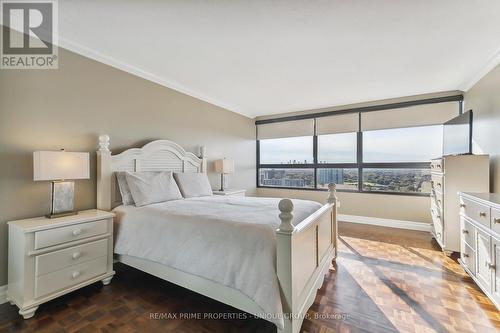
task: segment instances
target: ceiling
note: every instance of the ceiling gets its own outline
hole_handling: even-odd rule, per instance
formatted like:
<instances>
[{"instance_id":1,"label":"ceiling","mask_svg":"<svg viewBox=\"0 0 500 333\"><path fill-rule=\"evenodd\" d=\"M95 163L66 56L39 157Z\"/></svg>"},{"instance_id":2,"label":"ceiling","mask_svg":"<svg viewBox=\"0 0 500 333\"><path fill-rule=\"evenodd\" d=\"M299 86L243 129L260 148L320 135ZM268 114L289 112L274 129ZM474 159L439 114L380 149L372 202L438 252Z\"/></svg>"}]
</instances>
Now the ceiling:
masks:
<instances>
[{"instance_id":1,"label":"ceiling","mask_svg":"<svg viewBox=\"0 0 500 333\"><path fill-rule=\"evenodd\" d=\"M271 1L215 0L144 1L104 0L85 1L59 0L59 38L61 46L155 82L252 118L259 116L442 91L466 89L500 61L500 0L436 0L414 1L388 0Z\"/></svg>"}]
</instances>

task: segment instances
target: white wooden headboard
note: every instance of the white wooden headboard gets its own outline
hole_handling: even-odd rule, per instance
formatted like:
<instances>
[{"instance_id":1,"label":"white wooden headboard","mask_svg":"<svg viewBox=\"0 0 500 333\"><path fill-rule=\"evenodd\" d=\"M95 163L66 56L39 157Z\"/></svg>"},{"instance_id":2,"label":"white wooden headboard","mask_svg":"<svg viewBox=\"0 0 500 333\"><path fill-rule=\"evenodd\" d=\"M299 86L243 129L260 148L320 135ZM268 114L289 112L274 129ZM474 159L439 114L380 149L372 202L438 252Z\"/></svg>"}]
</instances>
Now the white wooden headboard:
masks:
<instances>
[{"instance_id":1,"label":"white wooden headboard","mask_svg":"<svg viewBox=\"0 0 500 333\"><path fill-rule=\"evenodd\" d=\"M117 186L114 172L119 171L128 171L132 172L141 171L161 171L206 173L206 168L205 147L200 148L201 156L199 157L190 152L186 152L183 148L174 142L167 140L159 140L153 141L145 145L141 148L133 148L116 155L112 155L109 146L110 139L108 135L101 135L99 138L99 149L97 152L97 208L108 211L121 204L121 198Z\"/></svg>"}]
</instances>

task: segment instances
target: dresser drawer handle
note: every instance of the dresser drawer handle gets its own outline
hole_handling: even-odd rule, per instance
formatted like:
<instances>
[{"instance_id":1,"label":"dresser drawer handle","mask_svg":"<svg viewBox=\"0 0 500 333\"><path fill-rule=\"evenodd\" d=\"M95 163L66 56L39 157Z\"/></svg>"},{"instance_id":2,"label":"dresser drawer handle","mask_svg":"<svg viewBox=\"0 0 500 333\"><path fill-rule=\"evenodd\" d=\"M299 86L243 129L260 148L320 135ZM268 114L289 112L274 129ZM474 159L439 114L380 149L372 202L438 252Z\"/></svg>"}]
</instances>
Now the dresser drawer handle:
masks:
<instances>
[{"instance_id":1,"label":"dresser drawer handle","mask_svg":"<svg viewBox=\"0 0 500 333\"><path fill-rule=\"evenodd\" d=\"M500 224L500 218L495 218L494 221L495 224Z\"/></svg>"},{"instance_id":2,"label":"dresser drawer handle","mask_svg":"<svg viewBox=\"0 0 500 333\"><path fill-rule=\"evenodd\" d=\"M79 277L81 273L79 272L81 271L74 271L72 274L72 278L75 279Z\"/></svg>"},{"instance_id":3,"label":"dresser drawer handle","mask_svg":"<svg viewBox=\"0 0 500 333\"><path fill-rule=\"evenodd\" d=\"M464 229L462 231L463 234L467 234L470 232L468 230Z\"/></svg>"},{"instance_id":4,"label":"dresser drawer handle","mask_svg":"<svg viewBox=\"0 0 500 333\"><path fill-rule=\"evenodd\" d=\"M479 215L481 217L486 217L487 215L487 213L485 212L480 212Z\"/></svg>"},{"instance_id":5,"label":"dresser drawer handle","mask_svg":"<svg viewBox=\"0 0 500 333\"><path fill-rule=\"evenodd\" d=\"M496 268L496 266L490 263L486 263L488 268L492 270Z\"/></svg>"},{"instance_id":6,"label":"dresser drawer handle","mask_svg":"<svg viewBox=\"0 0 500 333\"><path fill-rule=\"evenodd\" d=\"M437 183L437 186L440 187L442 186L441 183Z\"/></svg>"},{"instance_id":7,"label":"dresser drawer handle","mask_svg":"<svg viewBox=\"0 0 500 333\"><path fill-rule=\"evenodd\" d=\"M75 260L80 258L81 256L81 252L76 252L72 254L72 258Z\"/></svg>"},{"instance_id":8,"label":"dresser drawer handle","mask_svg":"<svg viewBox=\"0 0 500 333\"><path fill-rule=\"evenodd\" d=\"M469 254L465 253L463 253L462 256L466 258L470 257L469 256Z\"/></svg>"},{"instance_id":9,"label":"dresser drawer handle","mask_svg":"<svg viewBox=\"0 0 500 333\"><path fill-rule=\"evenodd\" d=\"M460 208L464 208L467 206L463 203L461 203L460 206Z\"/></svg>"},{"instance_id":10,"label":"dresser drawer handle","mask_svg":"<svg viewBox=\"0 0 500 333\"><path fill-rule=\"evenodd\" d=\"M73 230L72 234L75 236L79 236L82 232L82 230L80 229L77 229Z\"/></svg>"}]
</instances>

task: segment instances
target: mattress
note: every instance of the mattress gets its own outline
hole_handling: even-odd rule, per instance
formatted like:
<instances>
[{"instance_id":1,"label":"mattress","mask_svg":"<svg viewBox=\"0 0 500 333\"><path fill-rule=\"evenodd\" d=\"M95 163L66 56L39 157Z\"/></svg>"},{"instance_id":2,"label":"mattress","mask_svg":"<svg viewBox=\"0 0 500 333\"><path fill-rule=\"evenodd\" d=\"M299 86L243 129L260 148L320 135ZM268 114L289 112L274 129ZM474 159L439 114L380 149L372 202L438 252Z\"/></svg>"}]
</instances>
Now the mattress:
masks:
<instances>
[{"instance_id":1,"label":"mattress","mask_svg":"<svg viewBox=\"0 0 500 333\"><path fill-rule=\"evenodd\" d=\"M280 224L278 204L280 199L224 196L203 197L175 200L141 207L129 206L120 206L114 209L117 217L115 221L115 238L114 253L132 256L162 264L184 272L205 278L225 286L238 290L251 299L262 309L262 315L283 329L282 307L276 270L276 238L275 233ZM292 200L294 204L294 219L291 224L296 225L321 207L319 203L303 200Z\"/></svg>"}]
</instances>

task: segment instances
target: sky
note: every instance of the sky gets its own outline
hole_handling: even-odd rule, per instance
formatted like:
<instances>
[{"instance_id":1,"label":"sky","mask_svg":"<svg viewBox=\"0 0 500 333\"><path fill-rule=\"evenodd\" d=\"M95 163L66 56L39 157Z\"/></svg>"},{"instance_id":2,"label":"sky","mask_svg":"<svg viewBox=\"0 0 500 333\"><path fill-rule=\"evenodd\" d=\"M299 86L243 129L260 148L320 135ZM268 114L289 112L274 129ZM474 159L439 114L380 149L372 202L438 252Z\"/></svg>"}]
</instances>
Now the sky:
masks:
<instances>
[{"instance_id":1,"label":"sky","mask_svg":"<svg viewBox=\"0 0 500 333\"><path fill-rule=\"evenodd\" d=\"M438 157L442 156L442 138L443 132L442 125L370 131L363 132L363 140L364 162L426 162ZM296 137L292 138L260 140L261 164L285 164L292 160L309 163L313 163L313 137ZM319 162L325 161L331 163L356 163L356 132L318 136L318 142Z\"/></svg>"}]
</instances>

